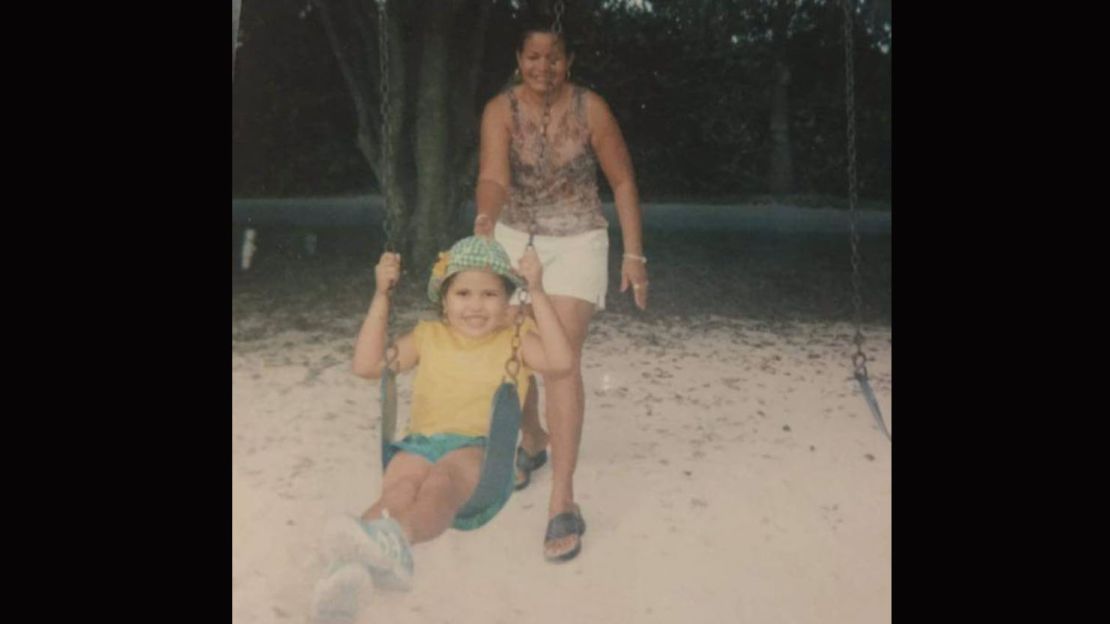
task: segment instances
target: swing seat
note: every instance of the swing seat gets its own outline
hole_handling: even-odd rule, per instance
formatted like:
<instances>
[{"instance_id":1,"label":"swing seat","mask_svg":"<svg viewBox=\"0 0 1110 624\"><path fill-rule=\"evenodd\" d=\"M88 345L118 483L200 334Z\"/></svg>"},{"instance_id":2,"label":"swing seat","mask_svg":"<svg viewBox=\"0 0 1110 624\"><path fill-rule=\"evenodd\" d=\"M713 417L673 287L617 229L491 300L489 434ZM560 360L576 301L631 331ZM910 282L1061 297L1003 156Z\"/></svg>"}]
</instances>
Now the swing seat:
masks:
<instances>
[{"instance_id":1,"label":"swing seat","mask_svg":"<svg viewBox=\"0 0 1110 624\"><path fill-rule=\"evenodd\" d=\"M504 381L495 392L491 404L490 427L479 482L471 496L455 515L454 526L478 526L488 520L489 508L504 499L506 492L511 492L513 486L516 445L522 414L516 384ZM391 369L385 369L381 379L381 456L384 471L389 448L395 437L397 416L396 373Z\"/></svg>"},{"instance_id":2,"label":"swing seat","mask_svg":"<svg viewBox=\"0 0 1110 624\"><path fill-rule=\"evenodd\" d=\"M500 385L492 400L490 429L479 482L471 496L456 514L455 524L469 524L490 507L503 499L506 493L512 490L514 478L514 465L516 444L522 415L516 384L505 382Z\"/></svg>"},{"instance_id":3,"label":"swing seat","mask_svg":"<svg viewBox=\"0 0 1110 624\"><path fill-rule=\"evenodd\" d=\"M861 372L856 372L855 377L859 385L876 423L881 432L892 442L891 435L883 420L879 406L866 374Z\"/></svg>"},{"instance_id":4,"label":"swing seat","mask_svg":"<svg viewBox=\"0 0 1110 624\"><path fill-rule=\"evenodd\" d=\"M384 473L386 461L389 456L388 450L395 437L397 416L397 399L396 372L391 368L386 367L383 371L380 383L381 397L381 460Z\"/></svg>"}]
</instances>

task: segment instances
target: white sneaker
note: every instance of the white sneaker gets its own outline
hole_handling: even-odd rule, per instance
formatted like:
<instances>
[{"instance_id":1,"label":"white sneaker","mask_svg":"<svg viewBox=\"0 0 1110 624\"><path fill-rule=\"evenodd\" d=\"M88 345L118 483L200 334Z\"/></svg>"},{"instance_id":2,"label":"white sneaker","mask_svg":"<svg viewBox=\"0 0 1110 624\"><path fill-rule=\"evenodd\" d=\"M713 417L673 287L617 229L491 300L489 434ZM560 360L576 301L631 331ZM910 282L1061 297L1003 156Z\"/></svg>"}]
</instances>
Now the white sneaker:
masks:
<instances>
[{"instance_id":1,"label":"white sneaker","mask_svg":"<svg viewBox=\"0 0 1110 624\"><path fill-rule=\"evenodd\" d=\"M311 623L316 624L353 624L360 610L369 600L373 582L369 572L362 564L350 563L336 569L315 585L311 609Z\"/></svg>"},{"instance_id":2,"label":"white sneaker","mask_svg":"<svg viewBox=\"0 0 1110 624\"><path fill-rule=\"evenodd\" d=\"M367 566L376 586L389 589L407 590L411 588L413 572L413 562L408 541L397 522L389 518L382 518L370 521L364 521L348 516L341 516L328 521L325 530L326 553L333 568L354 562Z\"/></svg>"}]
</instances>

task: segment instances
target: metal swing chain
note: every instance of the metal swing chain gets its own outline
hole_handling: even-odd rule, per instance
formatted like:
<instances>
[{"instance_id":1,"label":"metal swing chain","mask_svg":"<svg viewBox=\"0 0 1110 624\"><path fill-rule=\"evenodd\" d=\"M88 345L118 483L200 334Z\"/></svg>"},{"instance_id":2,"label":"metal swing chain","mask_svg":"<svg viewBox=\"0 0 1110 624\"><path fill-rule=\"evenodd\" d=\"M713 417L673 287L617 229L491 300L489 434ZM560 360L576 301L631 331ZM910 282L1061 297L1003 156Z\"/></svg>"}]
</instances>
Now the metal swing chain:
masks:
<instances>
[{"instance_id":1,"label":"metal swing chain","mask_svg":"<svg viewBox=\"0 0 1110 624\"><path fill-rule=\"evenodd\" d=\"M561 37L562 33L562 16L565 10L564 1L562 0L558 0L555 2L554 11L555 17L552 30L556 35Z\"/></svg>"},{"instance_id":2,"label":"metal swing chain","mask_svg":"<svg viewBox=\"0 0 1110 624\"><path fill-rule=\"evenodd\" d=\"M382 145L381 182L381 190L383 209L382 225L385 238L384 249L391 253L396 253L397 221L394 216L388 187L392 170L392 149L389 131L390 98L389 71L388 0L376 0L378 11L379 73L380 108L381 124L380 140ZM394 306L390 304L387 319L387 339L383 354L385 367L396 372L398 352L392 330L394 326ZM389 287L389 295L391 300L396 283Z\"/></svg>"},{"instance_id":3,"label":"metal swing chain","mask_svg":"<svg viewBox=\"0 0 1110 624\"><path fill-rule=\"evenodd\" d=\"M547 150L547 135L553 102L554 70L553 64L549 63L545 75L546 86L542 116L538 162L541 176L547 173L550 162L550 156ZM563 0L557 0L554 9L555 15L551 31L557 39L562 38L562 16L565 9ZM536 220L535 207L533 206L530 213L529 236L529 245L533 244L536 227Z\"/></svg>"},{"instance_id":4,"label":"metal swing chain","mask_svg":"<svg viewBox=\"0 0 1110 624\"><path fill-rule=\"evenodd\" d=\"M520 308L514 322L514 334L511 341L511 354L505 365L506 379L515 386L520 368L521 329L525 318L524 307L529 301L528 291L526 285L521 291ZM550 64L545 74L546 86L542 118L538 161L541 175L547 172L549 161L549 155L547 151L547 132L550 120L552 103L552 88L554 84L554 69ZM562 37L562 18L565 8L563 0L557 0L554 9L555 16L552 26L552 31L558 39ZM530 209L529 236L527 246L534 247L534 239L536 228L536 215L534 206Z\"/></svg>"},{"instance_id":5,"label":"metal swing chain","mask_svg":"<svg viewBox=\"0 0 1110 624\"><path fill-rule=\"evenodd\" d=\"M853 291L852 300L854 310L855 332L853 339L856 349L852 357L854 371L857 376L867 377L866 356L863 350L864 336L862 330L863 309L862 294L861 261L859 247L860 238L858 226L858 195L856 145L856 118L854 96L854 63L851 0L843 0L842 5L844 13L844 38L846 65L846 89L848 172L852 282Z\"/></svg>"},{"instance_id":6,"label":"metal swing chain","mask_svg":"<svg viewBox=\"0 0 1110 624\"><path fill-rule=\"evenodd\" d=\"M866 364L867 358L863 350L864 337L862 332L863 314L861 269L858 218L858 195L856 159L856 120L854 98L854 62L852 24L853 20L851 0L842 0L844 15L844 28L846 80L847 143L848 161L852 277L855 332L853 340L856 349L852 357L854 376L860 387L861 391L879 429L888 440L892 440L891 435L885 424L878 404L870 385Z\"/></svg>"},{"instance_id":7,"label":"metal swing chain","mask_svg":"<svg viewBox=\"0 0 1110 624\"><path fill-rule=\"evenodd\" d=\"M521 364L519 355L521 343L521 329L524 322L525 314L523 308L524 302L522 298L522 303L521 308L518 312L514 321L514 332L511 342L511 354L505 365L506 381L516 386Z\"/></svg>"},{"instance_id":8,"label":"metal swing chain","mask_svg":"<svg viewBox=\"0 0 1110 624\"><path fill-rule=\"evenodd\" d=\"M387 186L391 180L393 156L389 122L390 106L389 54L390 50L388 28L388 0L376 0L379 12L378 27L380 81L379 79L381 130L380 139L382 143L382 165L383 227L386 238L386 251L395 252L398 222L395 217Z\"/></svg>"}]
</instances>

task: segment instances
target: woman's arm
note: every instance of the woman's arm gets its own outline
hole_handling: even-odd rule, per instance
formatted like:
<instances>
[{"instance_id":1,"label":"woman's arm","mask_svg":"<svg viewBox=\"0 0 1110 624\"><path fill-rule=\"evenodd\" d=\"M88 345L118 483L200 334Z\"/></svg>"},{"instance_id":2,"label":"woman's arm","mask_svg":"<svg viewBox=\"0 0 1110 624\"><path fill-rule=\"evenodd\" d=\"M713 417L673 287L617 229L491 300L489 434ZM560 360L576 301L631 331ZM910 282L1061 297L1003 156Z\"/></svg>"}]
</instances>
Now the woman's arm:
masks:
<instances>
[{"instance_id":1,"label":"woman's arm","mask_svg":"<svg viewBox=\"0 0 1110 624\"><path fill-rule=\"evenodd\" d=\"M598 95L587 92L587 117L590 128L591 144L614 195L614 201L621 227L623 245L620 292L624 292L633 285L634 300L639 308L646 309L647 297L647 276L642 237L642 217L633 167L629 153L618 124L605 101Z\"/></svg>"},{"instance_id":2,"label":"woman's arm","mask_svg":"<svg viewBox=\"0 0 1110 624\"><path fill-rule=\"evenodd\" d=\"M487 104L483 113L481 125L479 173L475 193L476 217L474 227L474 235L492 236L494 226L504 205L508 198L507 190L510 183L509 149L510 141L509 121L511 113L506 96L498 95Z\"/></svg>"}]
</instances>

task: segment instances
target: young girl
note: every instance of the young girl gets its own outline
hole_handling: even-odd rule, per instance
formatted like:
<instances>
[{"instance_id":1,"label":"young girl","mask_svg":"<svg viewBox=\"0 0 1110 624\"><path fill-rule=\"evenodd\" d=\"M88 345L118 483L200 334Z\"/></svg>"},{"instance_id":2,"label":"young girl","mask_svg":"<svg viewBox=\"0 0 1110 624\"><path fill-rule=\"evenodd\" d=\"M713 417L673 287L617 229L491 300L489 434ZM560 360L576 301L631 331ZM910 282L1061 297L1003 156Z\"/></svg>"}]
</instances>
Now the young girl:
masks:
<instances>
[{"instance_id":1,"label":"young girl","mask_svg":"<svg viewBox=\"0 0 1110 624\"><path fill-rule=\"evenodd\" d=\"M423 321L396 341L396 365L401 372L419 365L413 384L409 435L389 447L381 497L358 519L347 517L330 522L327 538L334 569L317 587L313 606L318 620L349 620L357 613L359 594L370 580L374 585L405 589L410 586L413 566L409 545L434 539L452 525L465 530L477 528L493 517L508 499L511 488L484 512L461 523L454 517L473 492L479 480L489 426L491 398L505 376L515 331L508 298L526 281L535 319L522 324L519 354L522 364L517 374L519 398L525 396L530 372L564 373L575 367L575 353L542 287L542 264L533 248L526 249L515 273L501 244L483 237L471 237L458 241L434 266L427 290L431 300L442 305L442 321ZM400 276L400 256L386 252L375 269L376 290L356 343L352 369L360 376L372 380L382 376L390 291Z\"/></svg>"}]
</instances>

